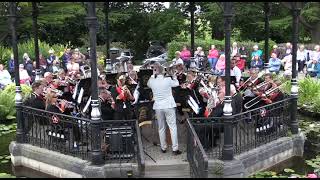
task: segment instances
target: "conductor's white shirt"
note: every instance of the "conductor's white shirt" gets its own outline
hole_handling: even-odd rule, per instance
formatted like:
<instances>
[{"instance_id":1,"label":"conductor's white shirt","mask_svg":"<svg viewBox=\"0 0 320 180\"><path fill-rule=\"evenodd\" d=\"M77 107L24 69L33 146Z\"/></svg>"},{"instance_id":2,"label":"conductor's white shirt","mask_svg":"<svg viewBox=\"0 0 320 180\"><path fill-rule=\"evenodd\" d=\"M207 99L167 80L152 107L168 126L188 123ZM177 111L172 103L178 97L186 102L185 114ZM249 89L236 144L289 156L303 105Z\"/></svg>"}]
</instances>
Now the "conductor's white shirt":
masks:
<instances>
[{"instance_id":1,"label":"conductor's white shirt","mask_svg":"<svg viewBox=\"0 0 320 180\"><path fill-rule=\"evenodd\" d=\"M156 109L165 109L172 108L176 107L176 104L174 98L172 94L172 87L176 87L179 86L179 82L176 78L172 79L171 77L165 77L162 75L157 75L156 79L154 75L152 75L148 81L147 85L152 89L154 102L153 107L154 111Z\"/></svg>"}]
</instances>

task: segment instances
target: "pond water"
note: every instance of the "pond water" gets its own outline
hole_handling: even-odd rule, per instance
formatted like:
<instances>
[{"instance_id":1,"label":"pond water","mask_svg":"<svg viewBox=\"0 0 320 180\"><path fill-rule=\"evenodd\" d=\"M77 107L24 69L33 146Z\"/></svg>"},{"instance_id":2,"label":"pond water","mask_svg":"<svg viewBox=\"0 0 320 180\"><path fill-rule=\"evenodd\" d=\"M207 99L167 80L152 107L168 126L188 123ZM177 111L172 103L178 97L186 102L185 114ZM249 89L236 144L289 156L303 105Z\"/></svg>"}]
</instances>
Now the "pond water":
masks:
<instances>
[{"instance_id":1,"label":"pond water","mask_svg":"<svg viewBox=\"0 0 320 180\"><path fill-rule=\"evenodd\" d=\"M278 173L280 173L286 168L294 169L297 174L307 174L308 172L312 172L312 169L310 168L305 164L305 160L314 158L317 155L308 148L308 143L306 140L305 147L304 156L302 157L295 157L291 158L272 167L266 170L270 171L274 171ZM11 174L17 177L40 178L53 178L52 176L33 170L29 168L21 167L14 167L11 163L7 163L3 164L0 163L0 173L4 173ZM9 149L8 149L10 142L14 140L15 138L15 133L10 133L12 134L8 134L1 136L0 137L0 156L7 155L9 155ZM299 121L316 121L316 119L311 118L300 115L298 117Z\"/></svg>"},{"instance_id":2,"label":"pond water","mask_svg":"<svg viewBox=\"0 0 320 180\"><path fill-rule=\"evenodd\" d=\"M294 170L296 174L300 174L302 175L310 173L313 173L313 169L305 163L305 160L309 160L315 158L317 154L317 153L313 151L310 147L310 140L306 140L304 148L304 153L303 157L293 157L287 160L275 165L270 168L267 169L267 171L273 171L279 173L283 173L283 171L285 168L289 168ZM309 122L313 122L317 121L317 119L304 116L304 115L299 114L298 117L299 121Z\"/></svg>"}]
</instances>

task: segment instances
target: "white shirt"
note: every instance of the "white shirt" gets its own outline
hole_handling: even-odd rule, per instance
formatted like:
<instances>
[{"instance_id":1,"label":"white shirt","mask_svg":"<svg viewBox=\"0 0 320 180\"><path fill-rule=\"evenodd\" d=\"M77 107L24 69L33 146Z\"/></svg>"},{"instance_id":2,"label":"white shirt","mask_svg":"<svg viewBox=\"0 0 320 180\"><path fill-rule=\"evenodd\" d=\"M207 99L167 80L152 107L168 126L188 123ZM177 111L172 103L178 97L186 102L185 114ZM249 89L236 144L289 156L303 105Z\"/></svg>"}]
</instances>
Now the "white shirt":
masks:
<instances>
[{"instance_id":1,"label":"white shirt","mask_svg":"<svg viewBox=\"0 0 320 180\"><path fill-rule=\"evenodd\" d=\"M179 82L175 77L172 81L171 77L165 77L162 75L157 75L157 79L153 74L148 81L147 86L151 88L153 93L154 102L153 107L154 110L159 109L167 109L176 107L176 103L172 94L172 87L176 87L179 86Z\"/></svg>"},{"instance_id":2,"label":"white shirt","mask_svg":"<svg viewBox=\"0 0 320 180\"><path fill-rule=\"evenodd\" d=\"M230 76L235 76L236 78L236 85L238 86L239 85L242 74L240 69L236 66L234 68L230 70Z\"/></svg>"},{"instance_id":3,"label":"white shirt","mask_svg":"<svg viewBox=\"0 0 320 180\"><path fill-rule=\"evenodd\" d=\"M175 57L172 61L173 61L173 65L184 64L182 59L180 58L176 59Z\"/></svg>"},{"instance_id":4,"label":"white shirt","mask_svg":"<svg viewBox=\"0 0 320 180\"><path fill-rule=\"evenodd\" d=\"M304 61L302 60L307 60L307 52L308 51L304 50L303 51L297 50L297 58L298 62L300 60Z\"/></svg>"},{"instance_id":5,"label":"white shirt","mask_svg":"<svg viewBox=\"0 0 320 180\"><path fill-rule=\"evenodd\" d=\"M7 70L2 70L4 71L0 71L0 84L7 85L11 83L12 83L10 74L9 73Z\"/></svg>"}]
</instances>

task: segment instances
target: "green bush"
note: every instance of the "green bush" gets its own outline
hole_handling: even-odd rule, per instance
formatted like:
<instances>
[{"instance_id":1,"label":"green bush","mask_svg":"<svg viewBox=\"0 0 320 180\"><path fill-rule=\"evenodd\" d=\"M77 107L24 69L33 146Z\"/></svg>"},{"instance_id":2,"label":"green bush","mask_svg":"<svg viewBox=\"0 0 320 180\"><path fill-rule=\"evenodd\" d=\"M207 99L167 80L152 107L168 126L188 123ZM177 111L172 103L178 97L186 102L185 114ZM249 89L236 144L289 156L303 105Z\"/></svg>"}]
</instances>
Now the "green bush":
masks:
<instances>
[{"instance_id":1,"label":"green bush","mask_svg":"<svg viewBox=\"0 0 320 180\"><path fill-rule=\"evenodd\" d=\"M28 53L29 57L33 60L35 60L35 53L34 42L32 38L31 40L21 43L18 44L18 58L20 63L24 63L23 62L22 58L24 53ZM56 55L60 58L62 55L64 51L65 46L64 45L56 44L51 46L45 42L41 42L39 39L39 53L43 55L44 57L48 57L49 56L49 52L48 51L52 48L55 52ZM10 58L12 51L11 47L6 47L0 46L0 63L5 64L7 67L7 63Z\"/></svg>"},{"instance_id":2,"label":"green bush","mask_svg":"<svg viewBox=\"0 0 320 180\"><path fill-rule=\"evenodd\" d=\"M4 90L0 91L0 119L3 120L10 120L15 119L16 112L15 103L15 84L11 83L13 84L8 85ZM26 85L21 85L22 93L23 100L24 100L30 95L32 91L31 87L30 87Z\"/></svg>"},{"instance_id":3,"label":"green bush","mask_svg":"<svg viewBox=\"0 0 320 180\"><path fill-rule=\"evenodd\" d=\"M224 40L220 41L221 40L203 39L195 39L195 48L200 46L201 47L202 47L206 55L207 55L209 50L211 47L211 45L215 45L217 49L222 50L224 50ZM175 41L175 40L169 43L168 44L168 56L170 60L174 58L175 54L174 56L175 51L181 51L181 50L184 44L185 45L190 46L190 41ZM243 46L245 47L250 54L249 53L249 57L251 53L255 44L258 44L259 48L259 49L263 50L264 48L264 41L261 41L258 43L251 41L244 41L240 42L236 42L238 43L238 47ZM271 51L273 45L277 44L269 38L269 50ZM231 45L232 43L234 41L231 41Z\"/></svg>"}]
</instances>

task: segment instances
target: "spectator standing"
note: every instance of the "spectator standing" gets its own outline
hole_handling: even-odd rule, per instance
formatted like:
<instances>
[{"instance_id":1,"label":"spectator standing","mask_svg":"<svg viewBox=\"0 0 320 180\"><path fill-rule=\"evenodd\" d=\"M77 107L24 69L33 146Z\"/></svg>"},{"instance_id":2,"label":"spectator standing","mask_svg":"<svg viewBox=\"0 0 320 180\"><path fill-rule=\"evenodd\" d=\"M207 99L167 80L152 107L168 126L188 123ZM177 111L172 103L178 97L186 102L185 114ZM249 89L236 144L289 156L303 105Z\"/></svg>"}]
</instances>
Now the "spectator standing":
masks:
<instances>
[{"instance_id":1,"label":"spectator standing","mask_svg":"<svg viewBox=\"0 0 320 180\"><path fill-rule=\"evenodd\" d=\"M33 67L33 63L28 54L26 53L24 53L23 57L24 67L27 71L29 76L31 77L32 75Z\"/></svg>"},{"instance_id":2,"label":"spectator standing","mask_svg":"<svg viewBox=\"0 0 320 180\"><path fill-rule=\"evenodd\" d=\"M209 50L208 57L208 61L211 69L214 71L216 70L216 64L219 56L219 52L218 51L215 47L215 45L211 45L211 49Z\"/></svg>"},{"instance_id":3,"label":"spectator standing","mask_svg":"<svg viewBox=\"0 0 320 180\"><path fill-rule=\"evenodd\" d=\"M222 75L225 69L225 55L223 54L221 54L216 64L216 69L215 67L216 71L215 69L215 74L220 75Z\"/></svg>"},{"instance_id":4,"label":"spectator standing","mask_svg":"<svg viewBox=\"0 0 320 180\"><path fill-rule=\"evenodd\" d=\"M239 49L236 42L233 42L231 49L230 53L231 51L231 57L233 57L237 54L239 53Z\"/></svg>"},{"instance_id":5,"label":"spectator standing","mask_svg":"<svg viewBox=\"0 0 320 180\"><path fill-rule=\"evenodd\" d=\"M184 64L188 70L190 67L190 63L191 53L187 48L186 46L183 46L183 49L180 53L180 58L183 60Z\"/></svg>"},{"instance_id":6,"label":"spectator standing","mask_svg":"<svg viewBox=\"0 0 320 180\"><path fill-rule=\"evenodd\" d=\"M297 56L298 68L298 72L302 72L304 68L305 64L307 60L307 55L308 57L307 49L306 51L304 45L300 45L298 50L297 51Z\"/></svg>"},{"instance_id":7,"label":"spectator standing","mask_svg":"<svg viewBox=\"0 0 320 180\"><path fill-rule=\"evenodd\" d=\"M12 76L13 76L15 71L14 64L14 56L12 53L8 62L8 70L12 78Z\"/></svg>"},{"instance_id":8,"label":"spectator standing","mask_svg":"<svg viewBox=\"0 0 320 180\"><path fill-rule=\"evenodd\" d=\"M280 50L279 50L277 45L273 45L273 50L272 48L271 54L274 53L278 56L276 57L280 57Z\"/></svg>"},{"instance_id":9,"label":"spectator standing","mask_svg":"<svg viewBox=\"0 0 320 180\"><path fill-rule=\"evenodd\" d=\"M194 54L197 68L203 67L201 66L205 56L205 54L202 48L203 47L197 47L197 49Z\"/></svg>"},{"instance_id":10,"label":"spectator standing","mask_svg":"<svg viewBox=\"0 0 320 180\"><path fill-rule=\"evenodd\" d=\"M50 55L49 56L47 59L47 72L53 72L53 62L56 58L56 56L54 54L54 50L52 49L50 49L49 52Z\"/></svg>"}]
</instances>

